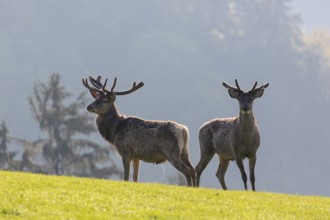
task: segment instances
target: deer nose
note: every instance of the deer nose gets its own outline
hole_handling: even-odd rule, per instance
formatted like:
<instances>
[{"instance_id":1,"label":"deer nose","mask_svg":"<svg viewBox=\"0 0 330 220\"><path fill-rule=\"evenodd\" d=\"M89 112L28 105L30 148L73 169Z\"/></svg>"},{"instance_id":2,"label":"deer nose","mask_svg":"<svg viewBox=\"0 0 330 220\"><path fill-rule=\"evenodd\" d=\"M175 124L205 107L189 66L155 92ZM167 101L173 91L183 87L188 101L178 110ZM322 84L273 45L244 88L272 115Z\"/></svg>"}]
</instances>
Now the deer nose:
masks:
<instances>
[{"instance_id":1,"label":"deer nose","mask_svg":"<svg viewBox=\"0 0 330 220\"><path fill-rule=\"evenodd\" d=\"M90 104L87 108L87 109L89 112L93 112L93 109L91 105Z\"/></svg>"},{"instance_id":2,"label":"deer nose","mask_svg":"<svg viewBox=\"0 0 330 220\"><path fill-rule=\"evenodd\" d=\"M245 106L241 109L246 112L249 110L249 107L247 106Z\"/></svg>"}]
</instances>

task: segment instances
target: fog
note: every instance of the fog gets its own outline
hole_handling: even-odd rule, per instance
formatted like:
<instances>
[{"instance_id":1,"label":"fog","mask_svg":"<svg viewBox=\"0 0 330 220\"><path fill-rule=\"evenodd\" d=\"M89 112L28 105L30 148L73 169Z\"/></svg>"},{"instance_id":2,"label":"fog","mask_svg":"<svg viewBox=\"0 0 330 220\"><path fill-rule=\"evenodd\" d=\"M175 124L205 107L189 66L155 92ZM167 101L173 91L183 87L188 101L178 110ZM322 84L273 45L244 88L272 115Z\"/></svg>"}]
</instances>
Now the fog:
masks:
<instances>
[{"instance_id":1,"label":"fog","mask_svg":"<svg viewBox=\"0 0 330 220\"><path fill-rule=\"evenodd\" d=\"M329 172L330 138L328 129L330 121L328 114L330 108L329 89L330 82L329 49L318 46L330 39L327 30L315 35L302 31L303 23L290 1L280 0L241 2L237 0L223 0L191 1L185 0L145 1L44 1L30 0L22 1L0 0L0 88L2 96L0 119L6 121L12 135L27 139L33 139L43 135L33 119L27 99L31 95L34 81L47 81L51 73L60 73L63 85L72 93L77 95L86 90L80 80L90 75L95 76L100 75L112 81L114 77L118 77L117 90L129 89L133 82L144 81L144 87L132 94L117 98L116 103L121 113L156 120L173 120L188 126L190 133L190 155L192 163L196 166L200 156L198 138L199 126L213 118L234 116L238 114L238 102L230 97L221 83L225 81L234 85L234 79L238 79L242 89L249 90L257 80L259 84L270 83L262 98L255 100L254 111L261 135L261 145L257 154L256 175L256 187L258 191L266 191L297 194L312 194L330 196L330 177ZM165 182L165 178L177 172L169 163L158 165L141 163L140 182ZM201 176L202 187L221 188L215 174L219 161L216 155ZM231 161L226 176L227 188L242 190L243 185L237 165ZM103 144L107 143L96 133L90 137Z\"/></svg>"}]
</instances>

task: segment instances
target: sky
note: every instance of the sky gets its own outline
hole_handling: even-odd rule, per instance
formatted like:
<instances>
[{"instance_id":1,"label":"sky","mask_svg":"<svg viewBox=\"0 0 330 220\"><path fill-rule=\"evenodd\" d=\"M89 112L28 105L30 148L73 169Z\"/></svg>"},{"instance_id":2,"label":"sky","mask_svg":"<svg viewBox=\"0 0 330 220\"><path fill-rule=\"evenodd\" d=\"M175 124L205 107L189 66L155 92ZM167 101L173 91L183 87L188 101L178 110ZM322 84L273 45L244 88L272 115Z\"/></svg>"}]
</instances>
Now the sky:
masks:
<instances>
[{"instance_id":1,"label":"sky","mask_svg":"<svg viewBox=\"0 0 330 220\"><path fill-rule=\"evenodd\" d=\"M308 30L316 28L325 28L330 30L330 15L329 11L330 7L330 1L326 0L292 0L292 11L301 15L302 21L302 27Z\"/></svg>"}]
</instances>

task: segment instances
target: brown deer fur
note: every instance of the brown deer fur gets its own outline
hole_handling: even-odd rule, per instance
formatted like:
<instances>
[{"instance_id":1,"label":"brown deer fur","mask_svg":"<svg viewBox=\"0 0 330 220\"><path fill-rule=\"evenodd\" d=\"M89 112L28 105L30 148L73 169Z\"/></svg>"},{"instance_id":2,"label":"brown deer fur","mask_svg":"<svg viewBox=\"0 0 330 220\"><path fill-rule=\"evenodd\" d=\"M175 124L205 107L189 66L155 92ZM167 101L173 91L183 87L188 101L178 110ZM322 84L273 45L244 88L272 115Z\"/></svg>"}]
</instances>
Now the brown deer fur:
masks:
<instances>
[{"instance_id":1,"label":"brown deer fur","mask_svg":"<svg viewBox=\"0 0 330 220\"><path fill-rule=\"evenodd\" d=\"M103 85L100 81L100 75L97 79L89 78L94 87L90 87L86 79L83 80L83 84L88 88L92 95L96 100L87 107L88 111L97 114L96 123L100 133L107 141L113 145L121 156L124 168L124 180L129 181L130 166L130 162L133 161L133 179L136 183L138 179L139 166L140 160L156 164L168 161L178 170L184 174L187 180L188 185L195 185L195 171L189 160L188 145L189 133L187 127L172 121L152 121L130 116L126 116L119 113L115 104L116 96L121 95L125 95L133 92L142 87L144 83L134 84L130 90L123 92L115 92L114 89L116 82L116 77L111 91L105 89L107 79Z\"/></svg>"},{"instance_id":2,"label":"brown deer fur","mask_svg":"<svg viewBox=\"0 0 330 220\"><path fill-rule=\"evenodd\" d=\"M223 189L227 189L224 178L230 160L235 160L240 170L245 189L247 190L247 176L244 169L243 161L244 157L249 159L250 180L251 182L252 188L255 192L255 177L254 170L256 162L256 153L260 144L260 136L253 112L252 105L255 98L259 98L263 95L264 89L268 87L270 83L267 83L256 89L257 81L249 92L242 91L239 86L237 80L235 80L237 89L225 83L222 84L228 89L229 95L239 101L240 110L238 116L231 118L224 118L214 119L202 125L199 131L199 137L201 156L200 160L196 168L196 177L197 175L196 185L199 186L200 178L203 171L209 162L215 154L219 154L220 162L216 175Z\"/></svg>"}]
</instances>

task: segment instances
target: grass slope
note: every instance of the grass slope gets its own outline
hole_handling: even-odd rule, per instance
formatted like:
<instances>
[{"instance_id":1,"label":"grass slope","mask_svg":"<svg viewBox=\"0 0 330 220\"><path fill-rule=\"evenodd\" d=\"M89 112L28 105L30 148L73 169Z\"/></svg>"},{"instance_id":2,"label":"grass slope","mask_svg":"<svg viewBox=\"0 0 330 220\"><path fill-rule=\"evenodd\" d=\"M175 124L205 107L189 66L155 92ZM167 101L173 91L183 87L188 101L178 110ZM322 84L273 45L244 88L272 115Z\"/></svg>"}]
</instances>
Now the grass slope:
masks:
<instances>
[{"instance_id":1,"label":"grass slope","mask_svg":"<svg viewBox=\"0 0 330 220\"><path fill-rule=\"evenodd\" d=\"M180 187L156 184L140 184L117 181L67 177L60 177L11 172L0 172L0 219L330 219L330 198L313 196L300 196L260 192L230 191L225 191L213 189Z\"/></svg>"}]
</instances>

